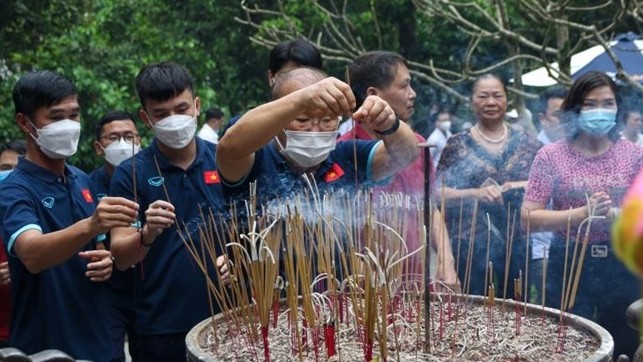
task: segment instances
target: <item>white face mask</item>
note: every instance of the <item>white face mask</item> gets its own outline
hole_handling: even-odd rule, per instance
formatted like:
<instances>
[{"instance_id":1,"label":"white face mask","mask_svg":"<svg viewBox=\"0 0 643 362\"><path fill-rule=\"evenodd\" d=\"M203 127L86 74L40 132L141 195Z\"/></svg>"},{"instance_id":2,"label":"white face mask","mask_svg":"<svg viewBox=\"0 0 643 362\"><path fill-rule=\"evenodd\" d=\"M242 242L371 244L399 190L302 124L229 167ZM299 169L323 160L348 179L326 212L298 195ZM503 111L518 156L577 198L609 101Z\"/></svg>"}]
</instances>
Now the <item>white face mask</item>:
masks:
<instances>
[{"instance_id":1,"label":"white face mask","mask_svg":"<svg viewBox=\"0 0 643 362\"><path fill-rule=\"evenodd\" d=\"M439 129L443 131L443 132L447 132L450 131L451 127L451 121L444 121L439 124Z\"/></svg>"},{"instance_id":2,"label":"white face mask","mask_svg":"<svg viewBox=\"0 0 643 362\"><path fill-rule=\"evenodd\" d=\"M191 142L195 135L197 124L196 118L190 115L175 114L165 118L155 124L151 125L156 138L165 145L173 149L183 149Z\"/></svg>"},{"instance_id":3,"label":"white face mask","mask_svg":"<svg viewBox=\"0 0 643 362\"><path fill-rule=\"evenodd\" d=\"M37 138L30 134L39 146L42 152L48 157L52 159L63 159L71 156L76 153L81 130L80 122L68 119L53 122L39 129L29 120L32 126L36 127Z\"/></svg>"},{"instance_id":4,"label":"white face mask","mask_svg":"<svg viewBox=\"0 0 643 362\"><path fill-rule=\"evenodd\" d=\"M337 137L337 131L327 132L293 131L285 130L286 140L286 147L284 148L277 138L277 141L281 149L282 154L294 162L300 167L306 169L310 168L319 164L327 158L331 151L335 149Z\"/></svg>"},{"instance_id":5,"label":"white face mask","mask_svg":"<svg viewBox=\"0 0 643 362\"><path fill-rule=\"evenodd\" d=\"M105 160L110 164L115 167L119 165L123 161L131 157L136 154L140 151L140 146L126 141L122 137L118 142L114 142L103 149L105 154Z\"/></svg>"}]
</instances>

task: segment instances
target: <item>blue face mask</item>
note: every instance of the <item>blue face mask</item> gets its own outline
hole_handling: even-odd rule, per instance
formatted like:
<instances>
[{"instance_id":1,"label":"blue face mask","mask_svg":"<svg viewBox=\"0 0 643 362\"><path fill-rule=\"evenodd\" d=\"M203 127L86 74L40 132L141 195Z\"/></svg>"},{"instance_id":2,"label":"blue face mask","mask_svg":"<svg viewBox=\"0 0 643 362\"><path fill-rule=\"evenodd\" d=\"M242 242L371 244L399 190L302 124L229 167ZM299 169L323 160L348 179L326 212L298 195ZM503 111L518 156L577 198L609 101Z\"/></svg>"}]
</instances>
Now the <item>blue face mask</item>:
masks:
<instances>
[{"instance_id":1,"label":"blue face mask","mask_svg":"<svg viewBox=\"0 0 643 362\"><path fill-rule=\"evenodd\" d=\"M597 137L606 135L615 125L617 111L613 109L596 108L598 109L594 109L581 111L578 118L578 122L580 129L589 135Z\"/></svg>"},{"instance_id":2,"label":"blue face mask","mask_svg":"<svg viewBox=\"0 0 643 362\"><path fill-rule=\"evenodd\" d=\"M0 173L0 182L4 181L7 177L13 170L1 170Z\"/></svg>"}]
</instances>

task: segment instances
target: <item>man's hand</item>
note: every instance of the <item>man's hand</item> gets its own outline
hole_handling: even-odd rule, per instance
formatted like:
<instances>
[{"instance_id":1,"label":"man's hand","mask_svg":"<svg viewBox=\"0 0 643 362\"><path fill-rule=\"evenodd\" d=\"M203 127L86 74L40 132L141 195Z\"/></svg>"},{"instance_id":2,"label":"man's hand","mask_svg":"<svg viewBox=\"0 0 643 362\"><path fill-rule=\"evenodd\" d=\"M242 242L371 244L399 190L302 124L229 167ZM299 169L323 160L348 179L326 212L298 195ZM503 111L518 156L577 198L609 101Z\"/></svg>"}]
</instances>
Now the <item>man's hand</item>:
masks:
<instances>
[{"instance_id":1,"label":"man's hand","mask_svg":"<svg viewBox=\"0 0 643 362\"><path fill-rule=\"evenodd\" d=\"M166 201L158 200L149 205L149 206L145 213L146 220L145 225L151 235L156 236L162 233L166 229L173 225L176 216L174 212L175 210L174 206Z\"/></svg>"},{"instance_id":2,"label":"man's hand","mask_svg":"<svg viewBox=\"0 0 643 362\"><path fill-rule=\"evenodd\" d=\"M226 255L222 255L216 258L216 266L218 269L221 277L221 281L226 285L227 285L231 282L230 265L231 261L229 261L227 256Z\"/></svg>"},{"instance_id":3,"label":"man's hand","mask_svg":"<svg viewBox=\"0 0 643 362\"><path fill-rule=\"evenodd\" d=\"M100 200L93 215L90 220L92 229L94 230L96 235L106 233L114 227L125 227L129 226L137 220L138 204L125 198L119 197L103 197Z\"/></svg>"},{"instance_id":4,"label":"man's hand","mask_svg":"<svg viewBox=\"0 0 643 362\"><path fill-rule=\"evenodd\" d=\"M452 264L447 267L442 267L438 266L436 273L436 278L442 283L436 283L436 291L445 293L450 292L461 293L461 285L456 272Z\"/></svg>"},{"instance_id":5,"label":"man's hand","mask_svg":"<svg viewBox=\"0 0 643 362\"><path fill-rule=\"evenodd\" d=\"M88 251L79 252L79 256L88 261L86 274L84 275L94 282L102 282L108 280L112 274L113 266L113 260L110 251L106 250L92 250Z\"/></svg>"},{"instance_id":6,"label":"man's hand","mask_svg":"<svg viewBox=\"0 0 643 362\"><path fill-rule=\"evenodd\" d=\"M352 114L352 119L359 122L368 129L374 131L383 132L392 128L396 121L396 117L395 113L388 103L379 97L374 95L372 95L367 97L361 107Z\"/></svg>"},{"instance_id":7,"label":"man's hand","mask_svg":"<svg viewBox=\"0 0 643 362\"><path fill-rule=\"evenodd\" d=\"M302 103L302 109L311 112L319 111L324 114L331 114L334 116L349 115L356 106L355 98L349 85L335 78L331 77L299 90Z\"/></svg>"},{"instance_id":8,"label":"man's hand","mask_svg":"<svg viewBox=\"0 0 643 362\"><path fill-rule=\"evenodd\" d=\"M11 281L10 278L10 274L7 260L6 262L0 263L0 285L9 285Z\"/></svg>"}]
</instances>

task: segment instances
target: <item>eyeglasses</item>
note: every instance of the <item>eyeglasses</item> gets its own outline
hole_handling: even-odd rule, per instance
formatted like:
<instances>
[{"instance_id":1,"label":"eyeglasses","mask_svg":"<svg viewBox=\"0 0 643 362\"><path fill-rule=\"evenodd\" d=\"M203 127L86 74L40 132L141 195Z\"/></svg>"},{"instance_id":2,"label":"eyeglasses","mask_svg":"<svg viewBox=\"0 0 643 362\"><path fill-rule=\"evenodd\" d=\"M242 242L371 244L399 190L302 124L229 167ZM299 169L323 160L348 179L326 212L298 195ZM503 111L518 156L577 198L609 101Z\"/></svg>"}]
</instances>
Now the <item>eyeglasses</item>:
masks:
<instances>
[{"instance_id":1,"label":"eyeglasses","mask_svg":"<svg viewBox=\"0 0 643 362\"><path fill-rule=\"evenodd\" d=\"M309 131L313 129L316 124L323 131L332 131L336 130L339 122L339 118L331 117L326 117L321 119L300 117L295 119L290 123L298 130L301 131Z\"/></svg>"},{"instance_id":2,"label":"eyeglasses","mask_svg":"<svg viewBox=\"0 0 643 362\"><path fill-rule=\"evenodd\" d=\"M114 133L104 136L102 136L101 139L107 141L109 145L110 144L118 142L122 139L129 143L138 143L140 142L140 138L139 134L133 133L127 133L123 135L122 135Z\"/></svg>"}]
</instances>

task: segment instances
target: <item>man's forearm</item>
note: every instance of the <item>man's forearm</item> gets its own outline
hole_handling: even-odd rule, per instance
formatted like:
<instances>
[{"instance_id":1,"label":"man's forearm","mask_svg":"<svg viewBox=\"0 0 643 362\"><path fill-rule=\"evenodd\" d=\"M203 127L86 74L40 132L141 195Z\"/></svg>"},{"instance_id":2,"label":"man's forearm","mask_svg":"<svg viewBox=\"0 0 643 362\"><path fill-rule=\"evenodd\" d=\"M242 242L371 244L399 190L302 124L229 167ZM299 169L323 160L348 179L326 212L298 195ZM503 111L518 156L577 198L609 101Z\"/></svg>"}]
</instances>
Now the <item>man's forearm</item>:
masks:
<instances>
[{"instance_id":1,"label":"man's forearm","mask_svg":"<svg viewBox=\"0 0 643 362\"><path fill-rule=\"evenodd\" d=\"M116 267L120 270L125 270L138 263L145 257L155 238L155 236L150 235L146 228L138 229L131 227L127 228L117 228L112 231L111 240L111 250L115 260Z\"/></svg>"},{"instance_id":2,"label":"man's forearm","mask_svg":"<svg viewBox=\"0 0 643 362\"><path fill-rule=\"evenodd\" d=\"M373 168L373 178L377 181L393 175L403 169L416 160L420 153L418 146L418 141L410 127L402 121L398 130L392 134L381 137L384 143L385 155L382 160L386 160Z\"/></svg>"}]
</instances>

